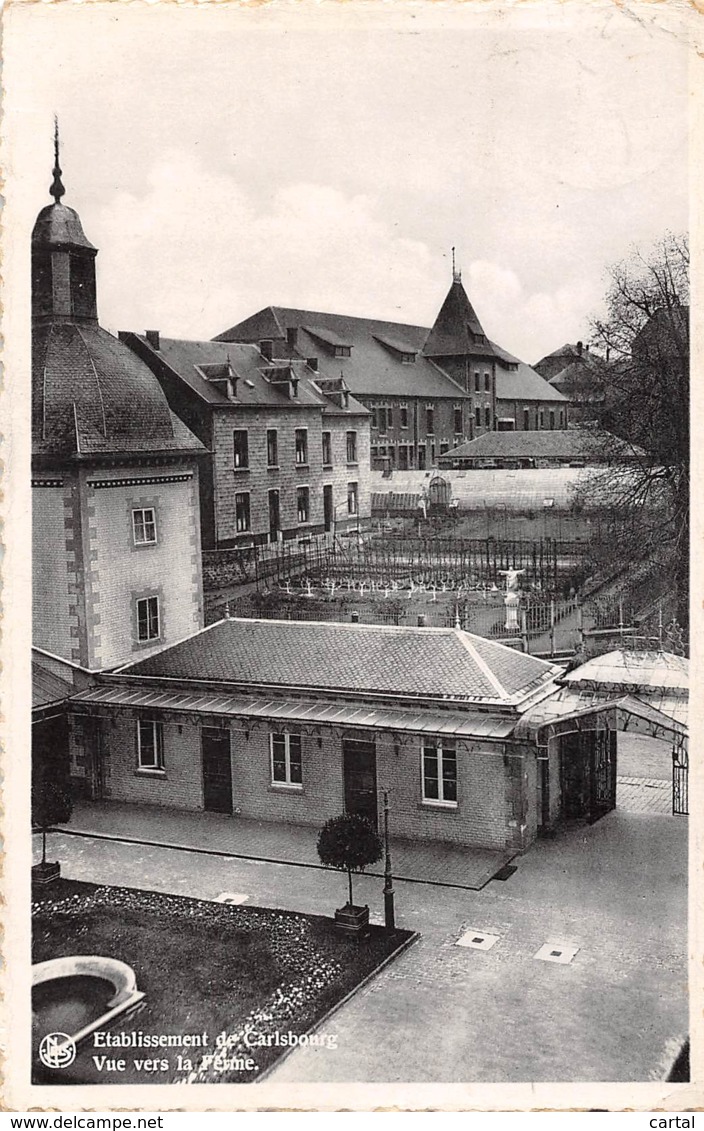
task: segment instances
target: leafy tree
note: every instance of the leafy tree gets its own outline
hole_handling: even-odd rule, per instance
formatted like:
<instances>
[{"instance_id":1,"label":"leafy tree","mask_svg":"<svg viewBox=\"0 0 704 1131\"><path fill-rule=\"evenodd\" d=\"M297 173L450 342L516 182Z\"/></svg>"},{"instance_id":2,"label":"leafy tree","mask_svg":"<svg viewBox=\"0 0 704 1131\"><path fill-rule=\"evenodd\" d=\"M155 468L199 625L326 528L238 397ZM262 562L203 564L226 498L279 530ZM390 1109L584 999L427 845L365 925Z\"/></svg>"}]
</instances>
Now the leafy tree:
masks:
<instances>
[{"instance_id":1,"label":"leafy tree","mask_svg":"<svg viewBox=\"0 0 704 1131\"><path fill-rule=\"evenodd\" d=\"M69 822L72 813L73 803L67 781L59 780L62 776L55 773L56 768L49 763L41 763L33 768L31 796L32 825L42 831L42 866L46 865L46 832L52 825Z\"/></svg>"},{"instance_id":2,"label":"leafy tree","mask_svg":"<svg viewBox=\"0 0 704 1131\"><path fill-rule=\"evenodd\" d=\"M317 842L317 852L322 863L335 869L347 872L349 887L349 905L353 907L352 872L360 873L369 865L375 863L381 858L383 851L383 842L367 819L357 814L349 813L329 819L320 831Z\"/></svg>"},{"instance_id":3,"label":"leafy tree","mask_svg":"<svg viewBox=\"0 0 704 1131\"><path fill-rule=\"evenodd\" d=\"M689 558L689 251L687 237L668 234L646 254L636 250L630 259L611 268L605 318L592 323L593 342L609 363L602 368L603 395L598 406L601 426L615 438L611 445L628 443L631 457L625 462L615 449L607 470L594 475L583 493L583 503L607 502L613 521L605 523L605 537L597 548L614 569L646 565L651 570L673 578L676 588L678 620L685 630L688 626Z\"/></svg>"}]
</instances>

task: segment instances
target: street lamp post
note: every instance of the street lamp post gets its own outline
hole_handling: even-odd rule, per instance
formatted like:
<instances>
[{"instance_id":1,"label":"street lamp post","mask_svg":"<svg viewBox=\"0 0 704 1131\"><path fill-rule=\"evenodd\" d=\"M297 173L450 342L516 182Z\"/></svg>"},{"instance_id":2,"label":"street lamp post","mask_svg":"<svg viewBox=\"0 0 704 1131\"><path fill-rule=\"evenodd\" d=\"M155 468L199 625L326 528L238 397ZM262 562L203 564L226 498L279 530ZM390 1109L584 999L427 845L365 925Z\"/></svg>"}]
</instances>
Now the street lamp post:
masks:
<instances>
[{"instance_id":1,"label":"street lamp post","mask_svg":"<svg viewBox=\"0 0 704 1131\"><path fill-rule=\"evenodd\" d=\"M385 925L387 930L395 930L394 890L391 866L391 859L389 835L389 807L388 790L383 788L384 808L384 833L385 855L384 890Z\"/></svg>"}]
</instances>

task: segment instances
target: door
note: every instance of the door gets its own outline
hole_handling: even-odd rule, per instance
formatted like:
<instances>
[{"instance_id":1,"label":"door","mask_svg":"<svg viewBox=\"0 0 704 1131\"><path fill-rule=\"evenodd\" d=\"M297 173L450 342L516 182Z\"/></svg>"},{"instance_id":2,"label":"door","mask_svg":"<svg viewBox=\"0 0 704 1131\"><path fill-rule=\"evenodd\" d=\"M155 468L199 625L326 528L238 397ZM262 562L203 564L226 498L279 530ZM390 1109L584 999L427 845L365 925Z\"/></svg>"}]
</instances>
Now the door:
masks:
<instances>
[{"instance_id":1,"label":"door","mask_svg":"<svg viewBox=\"0 0 704 1131\"><path fill-rule=\"evenodd\" d=\"M203 796L205 810L231 814L233 810L230 735L229 730L210 727L202 727Z\"/></svg>"},{"instance_id":2,"label":"door","mask_svg":"<svg viewBox=\"0 0 704 1131\"><path fill-rule=\"evenodd\" d=\"M616 807L616 753L617 733L607 727L590 733L591 742L590 757L590 823L594 822Z\"/></svg>"},{"instance_id":3,"label":"door","mask_svg":"<svg viewBox=\"0 0 704 1131\"><path fill-rule=\"evenodd\" d=\"M333 522L333 489L331 485L325 485L323 488L323 505L324 529L327 533L332 530Z\"/></svg>"},{"instance_id":4,"label":"door","mask_svg":"<svg viewBox=\"0 0 704 1131\"><path fill-rule=\"evenodd\" d=\"M278 541L280 528L280 515L279 492L276 488L268 491L269 519L269 540L272 544Z\"/></svg>"},{"instance_id":5,"label":"door","mask_svg":"<svg viewBox=\"0 0 704 1131\"><path fill-rule=\"evenodd\" d=\"M590 737L588 733L572 732L560 736L560 770L562 801L562 817L567 820L586 817L589 812L589 765L588 752L585 748L585 741Z\"/></svg>"},{"instance_id":6,"label":"door","mask_svg":"<svg viewBox=\"0 0 704 1131\"><path fill-rule=\"evenodd\" d=\"M344 800L346 812L358 814L368 819L373 828L377 829L377 803L376 758L375 743L371 741L352 739L343 739Z\"/></svg>"}]
</instances>

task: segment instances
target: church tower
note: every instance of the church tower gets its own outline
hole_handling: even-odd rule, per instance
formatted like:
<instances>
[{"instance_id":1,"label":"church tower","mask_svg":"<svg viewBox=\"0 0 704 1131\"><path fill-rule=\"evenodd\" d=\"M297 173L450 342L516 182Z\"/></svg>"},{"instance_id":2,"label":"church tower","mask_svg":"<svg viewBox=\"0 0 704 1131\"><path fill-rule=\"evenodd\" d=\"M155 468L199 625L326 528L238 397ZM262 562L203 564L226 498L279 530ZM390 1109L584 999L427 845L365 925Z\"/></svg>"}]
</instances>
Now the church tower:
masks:
<instances>
[{"instance_id":1,"label":"church tower","mask_svg":"<svg viewBox=\"0 0 704 1131\"><path fill-rule=\"evenodd\" d=\"M204 447L170 411L157 379L133 352L98 325L95 248L86 237L78 213L61 202L64 195L57 128L54 137L53 202L40 210L32 234L32 432L34 645L91 670L117 666L164 646L202 627L202 588L198 491L198 459Z\"/></svg>"}]
</instances>

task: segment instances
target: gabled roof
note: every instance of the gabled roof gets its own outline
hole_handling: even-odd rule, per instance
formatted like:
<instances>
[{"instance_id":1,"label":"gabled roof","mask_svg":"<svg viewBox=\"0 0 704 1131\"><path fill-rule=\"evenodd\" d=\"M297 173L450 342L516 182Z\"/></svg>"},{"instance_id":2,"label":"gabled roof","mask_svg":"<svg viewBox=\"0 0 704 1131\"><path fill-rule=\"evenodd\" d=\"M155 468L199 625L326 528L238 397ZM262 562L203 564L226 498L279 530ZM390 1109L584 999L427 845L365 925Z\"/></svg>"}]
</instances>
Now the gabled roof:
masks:
<instances>
[{"instance_id":1,"label":"gabled roof","mask_svg":"<svg viewBox=\"0 0 704 1131\"><path fill-rule=\"evenodd\" d=\"M515 707L545 685L551 684L559 669L539 659L457 629L393 627L373 625L239 619L223 620L174 646L118 670L124 675L245 686L289 688L367 695L478 703Z\"/></svg>"},{"instance_id":2,"label":"gabled roof","mask_svg":"<svg viewBox=\"0 0 704 1131\"><path fill-rule=\"evenodd\" d=\"M455 277L439 313L424 345L424 354L429 357L439 358L462 355L485 357L494 357L494 351L471 304L459 277Z\"/></svg>"},{"instance_id":3,"label":"gabled roof","mask_svg":"<svg viewBox=\"0 0 704 1131\"><path fill-rule=\"evenodd\" d=\"M567 400L559 390L554 387L533 368L511 354L492 343L497 358L496 375L496 392L497 400L531 401L550 402L566 404Z\"/></svg>"},{"instance_id":4,"label":"gabled roof","mask_svg":"<svg viewBox=\"0 0 704 1131\"><path fill-rule=\"evenodd\" d=\"M426 327L292 308L268 307L218 336L216 342L258 342L272 338L277 356L317 357L321 376L331 378L343 375L353 394L364 396L427 397L461 399L469 395L438 366L421 352L428 333ZM350 357L336 358L321 346L321 337L326 334L330 344L350 346ZM295 348L287 344L287 329L298 330ZM401 352L416 353L413 364L402 361ZM401 349L389 348L389 343L398 343Z\"/></svg>"},{"instance_id":5,"label":"gabled roof","mask_svg":"<svg viewBox=\"0 0 704 1131\"><path fill-rule=\"evenodd\" d=\"M232 342L222 343L217 341L173 339L160 336L158 350L152 347L145 336L125 334L126 341L137 339L140 355L153 365L165 364L205 402L215 407L261 405L290 408L319 406L331 414L367 415L368 410L351 396L346 410L333 403L313 384L317 374L309 368L303 359L286 359L299 381L297 398L293 401L283 388L268 380L265 375L283 363L265 359L256 345ZM236 378L234 400L230 398L208 378L227 375L230 370Z\"/></svg>"},{"instance_id":6,"label":"gabled roof","mask_svg":"<svg viewBox=\"0 0 704 1131\"><path fill-rule=\"evenodd\" d=\"M600 430L572 428L574 429L488 432L449 451L440 457L442 461L480 459L557 459L565 461L578 460L582 462L603 463L608 453L613 460L618 452L624 458L633 458L633 447Z\"/></svg>"}]
</instances>

